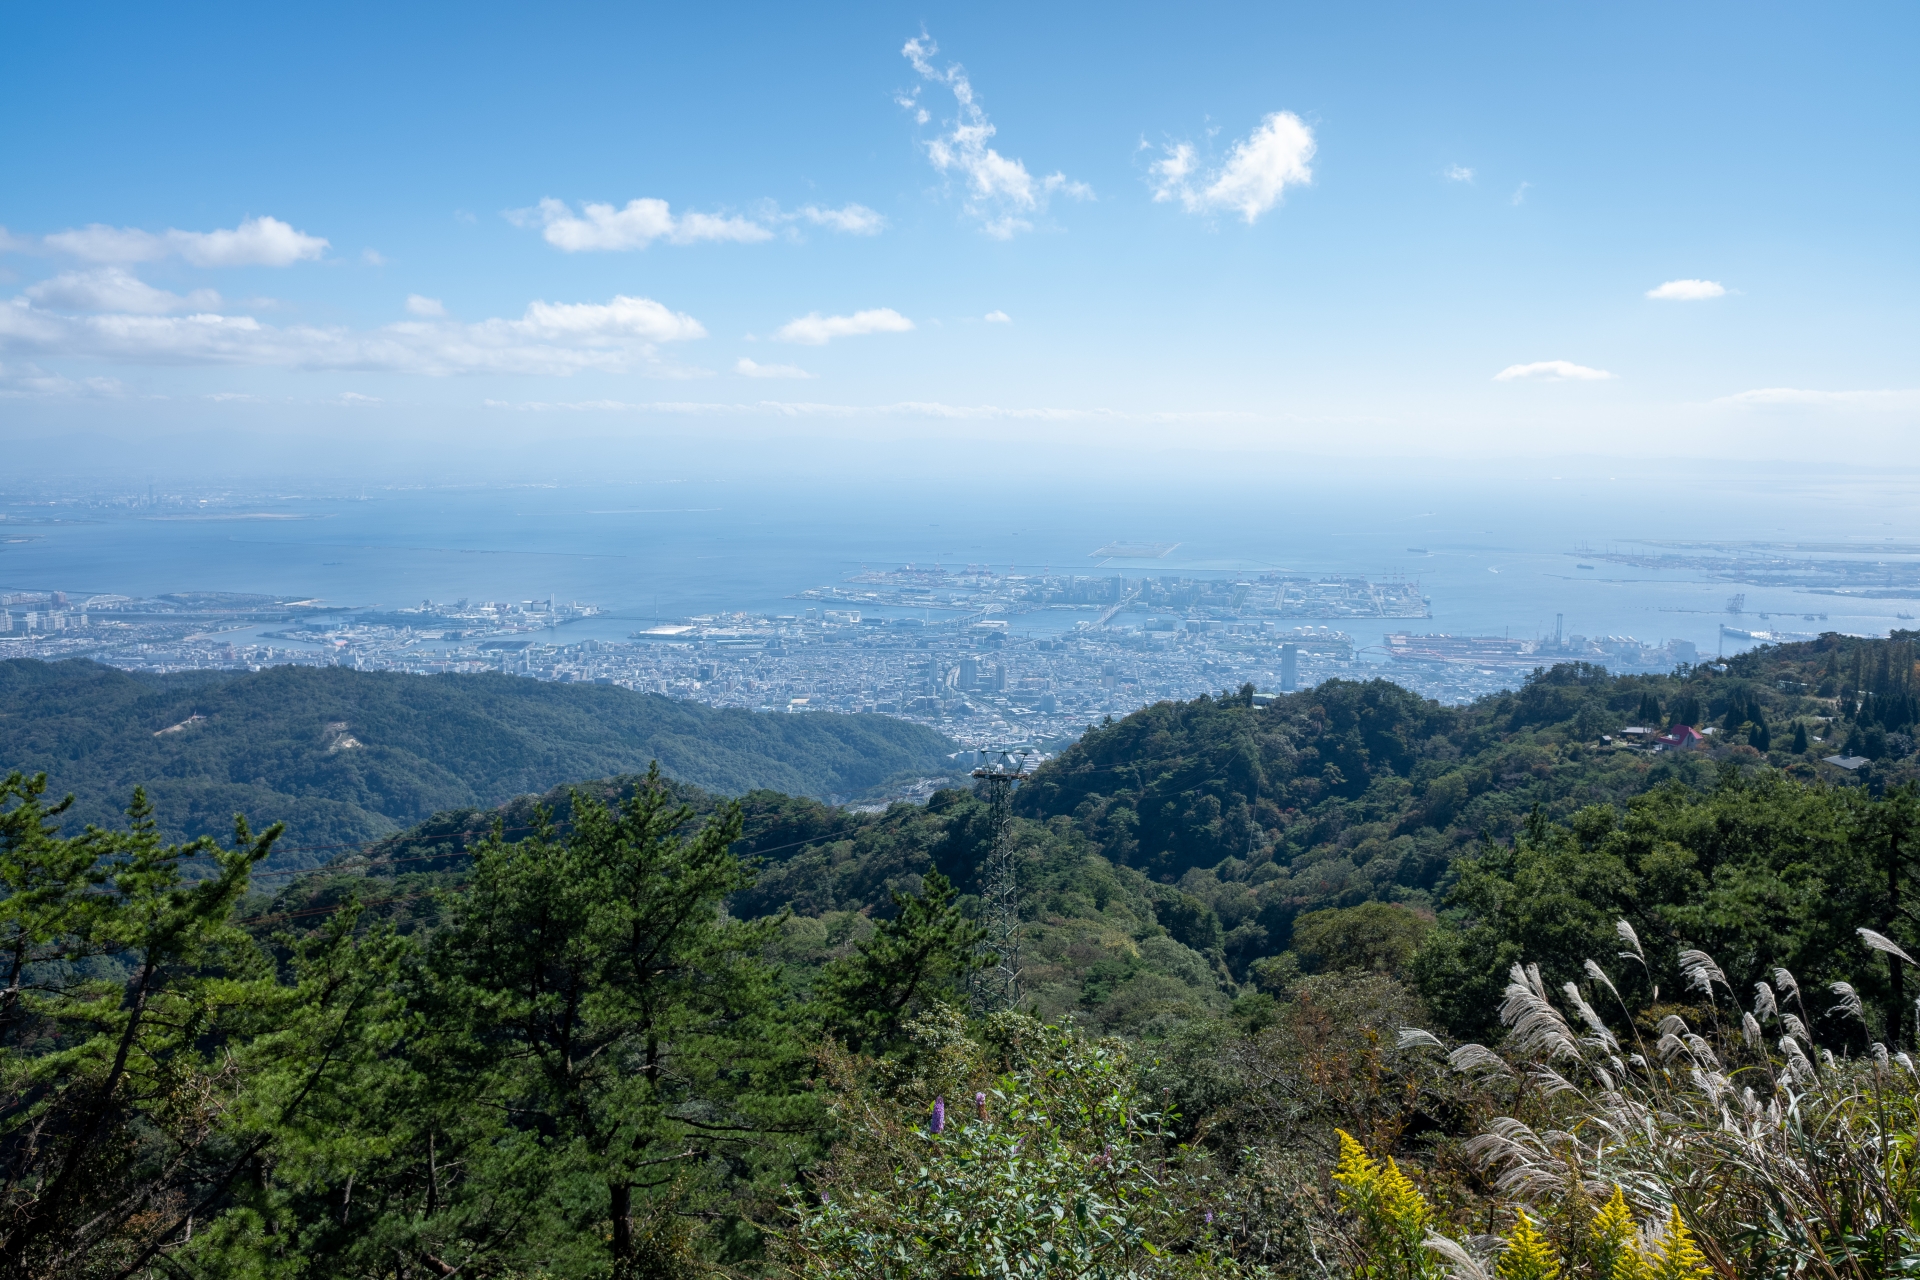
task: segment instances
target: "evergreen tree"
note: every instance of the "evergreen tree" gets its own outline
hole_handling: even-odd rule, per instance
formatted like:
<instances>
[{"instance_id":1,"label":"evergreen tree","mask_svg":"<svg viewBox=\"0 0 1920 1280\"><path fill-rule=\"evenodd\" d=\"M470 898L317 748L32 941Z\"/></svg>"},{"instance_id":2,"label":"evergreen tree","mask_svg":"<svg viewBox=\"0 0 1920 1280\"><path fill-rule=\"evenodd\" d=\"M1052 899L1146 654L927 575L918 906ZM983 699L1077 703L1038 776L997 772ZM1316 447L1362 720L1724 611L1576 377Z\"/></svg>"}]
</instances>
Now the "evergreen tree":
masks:
<instances>
[{"instance_id":1,"label":"evergreen tree","mask_svg":"<svg viewBox=\"0 0 1920 1280\"><path fill-rule=\"evenodd\" d=\"M757 1126L738 1104L756 1083L737 1069L758 1059L778 993L761 956L777 920L748 924L727 919L721 905L753 877L730 850L742 827L739 806L727 805L689 838L690 807L674 805L654 766L645 784L614 810L577 790L572 797L572 832L560 840L548 829L511 845L496 835L475 854L474 877L436 959L446 981L451 1014L462 1020L472 1044L477 1106L508 1118L500 1141L513 1160L486 1151L506 1185L472 1186L468 1194L498 1205L531 1188L522 1236L504 1243L498 1265L538 1271L608 1271L620 1278L691 1265L680 1203L701 1198Z\"/></svg>"},{"instance_id":2,"label":"evergreen tree","mask_svg":"<svg viewBox=\"0 0 1920 1280\"><path fill-rule=\"evenodd\" d=\"M820 996L828 1029L842 1037L850 1049L877 1049L898 1035L910 1014L951 989L954 981L981 964L978 948L986 933L955 907L951 882L937 870L927 873L920 896L891 894L896 915L880 922L854 955L828 965L820 983Z\"/></svg>"},{"instance_id":3,"label":"evergreen tree","mask_svg":"<svg viewBox=\"0 0 1920 1280\"><path fill-rule=\"evenodd\" d=\"M1660 701L1651 690L1642 693L1636 715L1639 722L1648 726L1656 726L1660 724L1661 710Z\"/></svg>"},{"instance_id":4,"label":"evergreen tree","mask_svg":"<svg viewBox=\"0 0 1920 1280\"><path fill-rule=\"evenodd\" d=\"M1807 752L1809 745L1809 740L1804 723L1796 721L1792 742L1792 751L1796 754L1803 754Z\"/></svg>"},{"instance_id":5,"label":"evergreen tree","mask_svg":"<svg viewBox=\"0 0 1920 1280\"><path fill-rule=\"evenodd\" d=\"M1756 708L1748 735L1748 744L1763 753L1770 750L1770 732L1762 716L1760 716Z\"/></svg>"}]
</instances>

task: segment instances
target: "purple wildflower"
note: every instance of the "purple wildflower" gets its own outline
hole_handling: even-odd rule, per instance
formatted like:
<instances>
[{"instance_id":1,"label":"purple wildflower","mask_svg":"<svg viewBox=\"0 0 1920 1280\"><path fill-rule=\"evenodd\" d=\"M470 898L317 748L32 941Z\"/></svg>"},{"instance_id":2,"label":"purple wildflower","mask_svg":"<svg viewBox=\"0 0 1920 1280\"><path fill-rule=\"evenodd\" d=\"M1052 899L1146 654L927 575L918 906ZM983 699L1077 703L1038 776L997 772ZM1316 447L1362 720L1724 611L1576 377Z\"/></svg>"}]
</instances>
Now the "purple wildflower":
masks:
<instances>
[{"instance_id":1,"label":"purple wildflower","mask_svg":"<svg viewBox=\"0 0 1920 1280\"><path fill-rule=\"evenodd\" d=\"M1214 1220L1214 1216L1213 1211L1209 1210L1204 1213L1204 1221L1206 1225L1211 1226Z\"/></svg>"},{"instance_id":2,"label":"purple wildflower","mask_svg":"<svg viewBox=\"0 0 1920 1280\"><path fill-rule=\"evenodd\" d=\"M944 1131L946 1109L943 1096L937 1097L933 1104L930 1131L934 1134L939 1134Z\"/></svg>"},{"instance_id":3,"label":"purple wildflower","mask_svg":"<svg viewBox=\"0 0 1920 1280\"><path fill-rule=\"evenodd\" d=\"M985 1091L980 1091L973 1095L979 1120L985 1122L988 1117Z\"/></svg>"}]
</instances>

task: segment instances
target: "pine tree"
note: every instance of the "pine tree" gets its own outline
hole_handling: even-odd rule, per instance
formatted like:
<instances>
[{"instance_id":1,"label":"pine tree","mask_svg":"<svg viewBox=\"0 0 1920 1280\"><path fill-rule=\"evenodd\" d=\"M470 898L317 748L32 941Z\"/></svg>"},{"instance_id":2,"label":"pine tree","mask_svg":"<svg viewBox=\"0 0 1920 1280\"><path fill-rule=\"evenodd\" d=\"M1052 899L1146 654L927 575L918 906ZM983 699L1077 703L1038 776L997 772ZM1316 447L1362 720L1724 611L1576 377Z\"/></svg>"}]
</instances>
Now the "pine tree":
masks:
<instances>
[{"instance_id":1,"label":"pine tree","mask_svg":"<svg viewBox=\"0 0 1920 1280\"><path fill-rule=\"evenodd\" d=\"M854 955L829 964L820 982L820 996L829 1030L843 1037L849 1048L872 1050L898 1033L904 1020L916 1006L937 995L979 963L978 945L986 934L953 904L953 886L940 872L928 872L920 897L892 894L896 915L880 922Z\"/></svg>"},{"instance_id":2,"label":"pine tree","mask_svg":"<svg viewBox=\"0 0 1920 1280\"><path fill-rule=\"evenodd\" d=\"M1792 742L1792 751L1796 754L1804 754L1808 750L1809 740L1804 723L1796 722Z\"/></svg>"}]
</instances>

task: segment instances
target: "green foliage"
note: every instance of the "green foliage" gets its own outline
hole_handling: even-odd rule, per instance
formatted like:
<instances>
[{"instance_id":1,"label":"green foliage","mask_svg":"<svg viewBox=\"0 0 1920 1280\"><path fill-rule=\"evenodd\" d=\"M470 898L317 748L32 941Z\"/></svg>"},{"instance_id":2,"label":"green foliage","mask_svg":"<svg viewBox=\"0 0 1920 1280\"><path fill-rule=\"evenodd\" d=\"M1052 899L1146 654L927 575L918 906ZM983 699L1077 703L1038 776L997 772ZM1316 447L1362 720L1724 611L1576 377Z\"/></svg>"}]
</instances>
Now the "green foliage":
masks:
<instances>
[{"instance_id":1,"label":"green foliage","mask_svg":"<svg viewBox=\"0 0 1920 1280\"><path fill-rule=\"evenodd\" d=\"M1551 983L1582 979L1585 961L1619 952L1614 922L1631 913L1642 921L1646 960L1620 980L1649 999L1654 985L1677 999L1684 988L1678 955L1691 947L1740 959L1728 978L1738 987L1765 979L1774 966L1785 966L1816 982L1854 981L1870 1001L1882 1000L1888 979L1852 943L1853 921L1882 923L1885 875L1874 847L1874 815L1887 805L1856 788L1807 787L1776 772L1747 776L1732 770L1705 794L1669 784L1633 801L1623 818L1596 805L1505 846L1490 843L1458 866L1458 882L1449 899L1459 915L1430 938L1411 966L1418 986L1443 1023L1467 1035L1485 1032L1508 968L1523 957L1538 963ZM1905 921L1885 926L1905 938Z\"/></svg>"},{"instance_id":2,"label":"green foliage","mask_svg":"<svg viewBox=\"0 0 1920 1280\"><path fill-rule=\"evenodd\" d=\"M1377 902L1341 909L1327 909L1308 913L1295 920L1292 949L1315 971L1328 972L1355 969L1399 974L1433 925L1432 919L1403 906Z\"/></svg>"},{"instance_id":3,"label":"green foliage","mask_svg":"<svg viewBox=\"0 0 1920 1280\"><path fill-rule=\"evenodd\" d=\"M333 845L377 839L447 809L493 805L580 779L644 772L652 760L677 779L724 795L771 787L801 795L861 794L904 772L944 775L953 743L921 726L878 715L768 715L718 709L612 686L566 684L499 675L413 675L285 666L248 673L129 674L82 660L55 663L0 661L0 759L24 770L45 770L54 789L80 795L72 819L103 824L115 819L107 799L146 785L154 791L159 829L184 839L226 831L234 811L282 815L292 845ZM281 853L278 865L310 867L330 855Z\"/></svg>"},{"instance_id":4,"label":"green foliage","mask_svg":"<svg viewBox=\"0 0 1920 1280\"><path fill-rule=\"evenodd\" d=\"M278 838L278 826L256 836L237 820L232 849L205 838L182 846L161 841L147 796L134 792L125 832L90 827L76 838L57 835L62 806L43 806L46 778L13 774L0 783L0 947L6 989L0 999L0 1154L6 1215L0 1227L0 1269L9 1274L113 1274L142 1268L193 1219L222 1202L279 1131L312 1123L349 1075L347 1046L387 1001L366 984L314 977L360 947L351 938L349 920L301 950L296 983L281 987L249 939L230 919L251 871Z\"/></svg>"},{"instance_id":5,"label":"green foliage","mask_svg":"<svg viewBox=\"0 0 1920 1280\"><path fill-rule=\"evenodd\" d=\"M797 1276L874 1278L1235 1276L1249 1272L1234 1259L1230 1237L1239 1206L1232 1193L1211 1176L1204 1152L1176 1142L1165 1117L1141 1091L1137 1072L1124 1047L1004 1013L990 1020L984 1041L969 1039L952 1015L935 1015L915 1028L921 1052L912 1075L831 1053L824 1062L832 1091L831 1109L848 1136L791 1207L794 1223L781 1244L789 1272Z\"/></svg>"},{"instance_id":6,"label":"green foliage","mask_svg":"<svg viewBox=\"0 0 1920 1280\"><path fill-rule=\"evenodd\" d=\"M880 922L852 956L828 964L821 976L818 987L830 1030L842 1036L851 1049L884 1045L899 1033L906 1018L942 995L951 995L951 983L985 963L977 950L987 934L954 906L952 884L935 870L925 877L923 891L917 898L893 894L894 917Z\"/></svg>"}]
</instances>

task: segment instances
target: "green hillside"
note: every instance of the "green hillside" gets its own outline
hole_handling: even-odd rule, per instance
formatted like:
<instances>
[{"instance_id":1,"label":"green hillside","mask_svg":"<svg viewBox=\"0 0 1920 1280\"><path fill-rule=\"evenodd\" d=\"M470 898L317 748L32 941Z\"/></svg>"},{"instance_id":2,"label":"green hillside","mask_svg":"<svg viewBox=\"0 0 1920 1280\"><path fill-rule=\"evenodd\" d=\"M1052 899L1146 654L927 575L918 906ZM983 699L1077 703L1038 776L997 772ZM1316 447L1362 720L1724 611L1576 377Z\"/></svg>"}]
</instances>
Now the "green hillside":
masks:
<instances>
[{"instance_id":1,"label":"green hillside","mask_svg":"<svg viewBox=\"0 0 1920 1280\"><path fill-rule=\"evenodd\" d=\"M1218 1014L1259 988L1282 993L1298 975L1355 962L1401 969L1438 920L1463 926L1488 896L1482 854L1551 827L1597 807L1624 816L1635 805L1688 834L1713 829L1712 813L1727 823L1777 824L1773 794L1746 784L1762 779L1830 784L1837 803L1914 775L1913 700L1899 673L1913 670L1912 638L1867 642L1834 636L1667 676L1612 676L1595 666L1567 665L1536 673L1521 689L1449 709L1385 681L1334 681L1257 707L1247 693L1156 705L1090 731L1016 793L1030 993L1040 1011L1135 1035ZM889 912L892 893L917 893L927 872L938 870L969 894L990 833L985 803L955 789L878 815L855 815L810 799L760 790L746 795L744 852L764 860L756 883L734 896L733 911L748 919L793 910L787 929L795 963L817 964ZM348 876L392 874L380 861L458 850L487 829L490 813L450 813L391 841ZM1479 995L1506 965L1482 931L1463 942L1488 953L1429 969ZM1701 749L1655 752L1625 726L1662 729L1675 721L1713 729ZM277 909L299 908L341 888L318 880L293 889ZM1819 760L1842 749L1874 754L1872 763L1850 772ZM524 798L505 810L516 830L531 820ZM567 799L556 791L545 802L563 817ZM609 795L631 786L627 779L599 785ZM1617 901L1617 883L1595 893ZM1458 896L1463 875L1476 898Z\"/></svg>"},{"instance_id":2,"label":"green hillside","mask_svg":"<svg viewBox=\"0 0 1920 1280\"><path fill-rule=\"evenodd\" d=\"M229 832L235 811L261 822L284 820L290 826L278 864L301 859L290 847L359 842L384 836L445 810L490 806L570 780L642 772L655 758L674 779L729 795L759 788L815 796L858 795L900 774L944 774L954 745L936 732L892 718L870 715L772 715L717 709L610 686L561 684L496 675L424 676L285 666L251 673L128 674L86 661L54 663L20 660L0 663L0 761L5 768L48 772L53 794L75 793L77 819L110 824L137 783L150 788L163 830L180 835Z\"/></svg>"}]
</instances>

